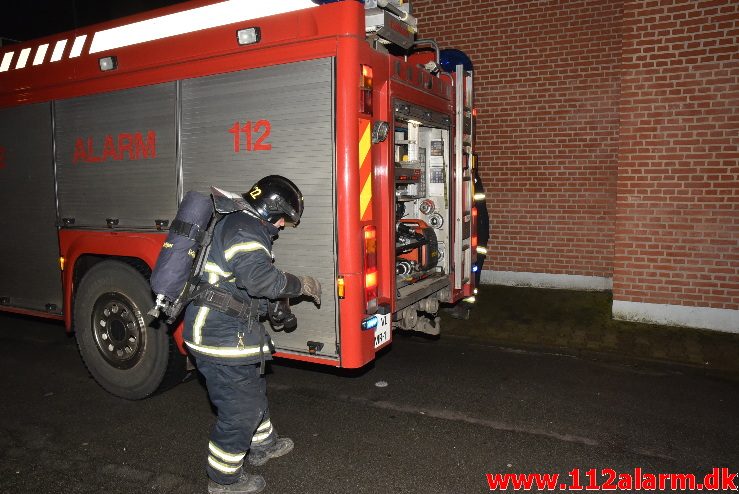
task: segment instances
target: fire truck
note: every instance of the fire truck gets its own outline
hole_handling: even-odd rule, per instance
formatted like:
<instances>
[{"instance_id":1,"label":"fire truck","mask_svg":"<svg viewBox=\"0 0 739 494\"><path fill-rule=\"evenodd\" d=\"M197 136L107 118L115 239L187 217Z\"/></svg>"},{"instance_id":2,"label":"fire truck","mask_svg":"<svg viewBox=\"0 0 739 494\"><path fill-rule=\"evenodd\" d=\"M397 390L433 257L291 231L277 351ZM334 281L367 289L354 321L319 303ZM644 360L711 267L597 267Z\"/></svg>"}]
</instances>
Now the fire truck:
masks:
<instances>
[{"instance_id":1,"label":"fire truck","mask_svg":"<svg viewBox=\"0 0 739 494\"><path fill-rule=\"evenodd\" d=\"M402 0L322 1L197 0L24 43L0 46L0 226L5 238L0 244L0 310L62 320L68 332L74 332L82 359L97 382L110 393L129 399L142 399L181 380L188 366L179 327L148 321L145 314L154 305L148 279L183 194L191 190L209 193L211 186L242 193L265 174L288 176L303 192L306 205L300 228L283 230L273 250L279 266L289 272L314 275L324 287L322 306L301 302L292 306L300 324L290 333L270 330L277 356L343 368L359 368L374 360L379 350L390 344L396 328L439 335L439 305L474 297L475 228L471 174L474 115L471 62L459 50L440 50L432 40L416 39L416 21L409 3Z\"/></svg>"}]
</instances>

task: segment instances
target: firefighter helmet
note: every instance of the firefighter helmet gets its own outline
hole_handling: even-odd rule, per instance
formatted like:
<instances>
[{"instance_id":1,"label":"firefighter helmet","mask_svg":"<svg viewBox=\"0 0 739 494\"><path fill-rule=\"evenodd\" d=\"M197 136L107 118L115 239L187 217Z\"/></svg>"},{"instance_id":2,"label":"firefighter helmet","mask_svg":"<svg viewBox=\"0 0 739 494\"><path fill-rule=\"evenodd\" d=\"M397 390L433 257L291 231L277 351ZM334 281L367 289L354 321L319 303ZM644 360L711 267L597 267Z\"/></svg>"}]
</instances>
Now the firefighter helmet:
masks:
<instances>
[{"instance_id":1,"label":"firefighter helmet","mask_svg":"<svg viewBox=\"0 0 739 494\"><path fill-rule=\"evenodd\" d=\"M292 223L294 227L299 223L304 208L303 197L297 186L287 178L277 175L269 175L256 182L247 193L243 194L244 199L250 204L263 219L273 223L284 217L286 223Z\"/></svg>"}]
</instances>

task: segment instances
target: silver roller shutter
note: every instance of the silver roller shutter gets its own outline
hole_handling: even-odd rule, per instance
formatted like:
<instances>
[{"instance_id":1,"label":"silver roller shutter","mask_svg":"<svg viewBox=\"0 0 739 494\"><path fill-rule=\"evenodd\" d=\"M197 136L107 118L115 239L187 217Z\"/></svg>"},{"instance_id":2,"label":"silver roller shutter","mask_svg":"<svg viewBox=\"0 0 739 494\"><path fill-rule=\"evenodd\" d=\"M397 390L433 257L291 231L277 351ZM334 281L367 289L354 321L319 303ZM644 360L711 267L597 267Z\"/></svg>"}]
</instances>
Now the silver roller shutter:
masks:
<instances>
[{"instance_id":1,"label":"silver roller shutter","mask_svg":"<svg viewBox=\"0 0 739 494\"><path fill-rule=\"evenodd\" d=\"M0 297L10 299L5 302L16 307L62 313L62 296L61 273L59 266L59 247L56 223L56 212L52 150L51 109L49 102L0 110L0 145L3 155L0 165L0 196L2 203L0 218L0 229L4 238L0 245L0 256L3 260L2 271L0 275Z\"/></svg>"},{"instance_id":2,"label":"silver roller shutter","mask_svg":"<svg viewBox=\"0 0 739 494\"><path fill-rule=\"evenodd\" d=\"M337 357L335 216L334 135L334 78L333 59L326 58L181 81L181 138L183 190L208 191L211 185L235 192L244 192L256 181L266 175L279 174L292 179L304 194L306 208L299 228L282 230L274 249L277 266L295 274L309 274L318 278L323 287L322 307L318 310L309 302L298 303L293 309L299 319L299 328L293 333L274 333L273 338L279 350L307 352L307 341L323 342L323 349L317 354L329 357ZM246 134L241 131L239 152L234 151L234 133L229 131L238 122L241 127L252 122L252 150L246 150ZM262 146L270 145L270 150L254 150L257 140L263 136ZM264 124L255 132L254 126L260 121L269 121L269 135Z\"/></svg>"},{"instance_id":3,"label":"silver roller shutter","mask_svg":"<svg viewBox=\"0 0 739 494\"><path fill-rule=\"evenodd\" d=\"M107 228L107 218L118 219L117 229L154 229L156 220L174 217L177 205L176 141L175 137L176 109L175 82L59 101L55 103L55 127L56 155L60 218L74 218L73 227ZM150 135L153 131L156 142L151 142ZM156 155L150 151L153 143ZM147 150L141 149L141 142ZM81 153L87 158L80 158Z\"/></svg>"}]
</instances>

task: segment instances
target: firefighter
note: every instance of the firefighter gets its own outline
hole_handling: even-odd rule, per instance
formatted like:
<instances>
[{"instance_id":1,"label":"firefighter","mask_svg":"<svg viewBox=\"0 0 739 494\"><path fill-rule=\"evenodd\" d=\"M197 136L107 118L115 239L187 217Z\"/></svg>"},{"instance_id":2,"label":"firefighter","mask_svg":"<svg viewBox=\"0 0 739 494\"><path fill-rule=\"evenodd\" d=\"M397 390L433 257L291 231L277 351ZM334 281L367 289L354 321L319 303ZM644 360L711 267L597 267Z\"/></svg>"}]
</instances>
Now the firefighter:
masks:
<instances>
[{"instance_id":1,"label":"firefighter","mask_svg":"<svg viewBox=\"0 0 739 494\"><path fill-rule=\"evenodd\" d=\"M297 276L282 271L273 264L272 242L287 222L297 227L303 211L303 198L298 188L287 178L274 175L259 180L243 197L250 207L225 216L215 227L203 277L214 286L205 290L186 308L184 339L198 369L205 378L210 399L217 410L217 421L210 435L207 468L209 493L253 493L262 491L266 484L262 476L245 472L244 462L259 466L292 450L294 441L286 437L279 437L270 419L264 374L265 360L271 359L272 343L259 318L269 313L289 313L288 305L276 301L305 295L320 305L321 288L317 280L309 276Z\"/></svg>"},{"instance_id":2,"label":"firefighter","mask_svg":"<svg viewBox=\"0 0 739 494\"><path fill-rule=\"evenodd\" d=\"M473 267L475 278L475 286L479 287L483 265L486 258L488 241L490 233L489 218L484 187L479 172L477 155L475 155L472 168L474 197L475 205L477 212L477 236L478 242L477 257L474 269Z\"/></svg>"}]
</instances>

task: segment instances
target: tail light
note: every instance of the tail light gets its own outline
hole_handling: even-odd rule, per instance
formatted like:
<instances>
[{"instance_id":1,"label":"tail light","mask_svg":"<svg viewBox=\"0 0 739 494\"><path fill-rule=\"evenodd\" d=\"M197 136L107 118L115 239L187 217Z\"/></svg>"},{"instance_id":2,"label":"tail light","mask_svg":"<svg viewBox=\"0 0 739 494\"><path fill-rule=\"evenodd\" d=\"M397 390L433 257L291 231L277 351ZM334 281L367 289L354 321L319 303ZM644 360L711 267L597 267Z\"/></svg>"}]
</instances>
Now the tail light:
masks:
<instances>
[{"instance_id":1,"label":"tail light","mask_svg":"<svg viewBox=\"0 0 739 494\"><path fill-rule=\"evenodd\" d=\"M368 114L372 114L372 101L373 79L373 71L371 67L366 65L361 65L360 83L359 108L360 113Z\"/></svg>"},{"instance_id":2,"label":"tail light","mask_svg":"<svg viewBox=\"0 0 739 494\"><path fill-rule=\"evenodd\" d=\"M365 298L368 308L376 305L376 301L378 294L377 248L376 229L374 226L365 226L363 230L364 236L365 261L364 265L365 287Z\"/></svg>"}]
</instances>

